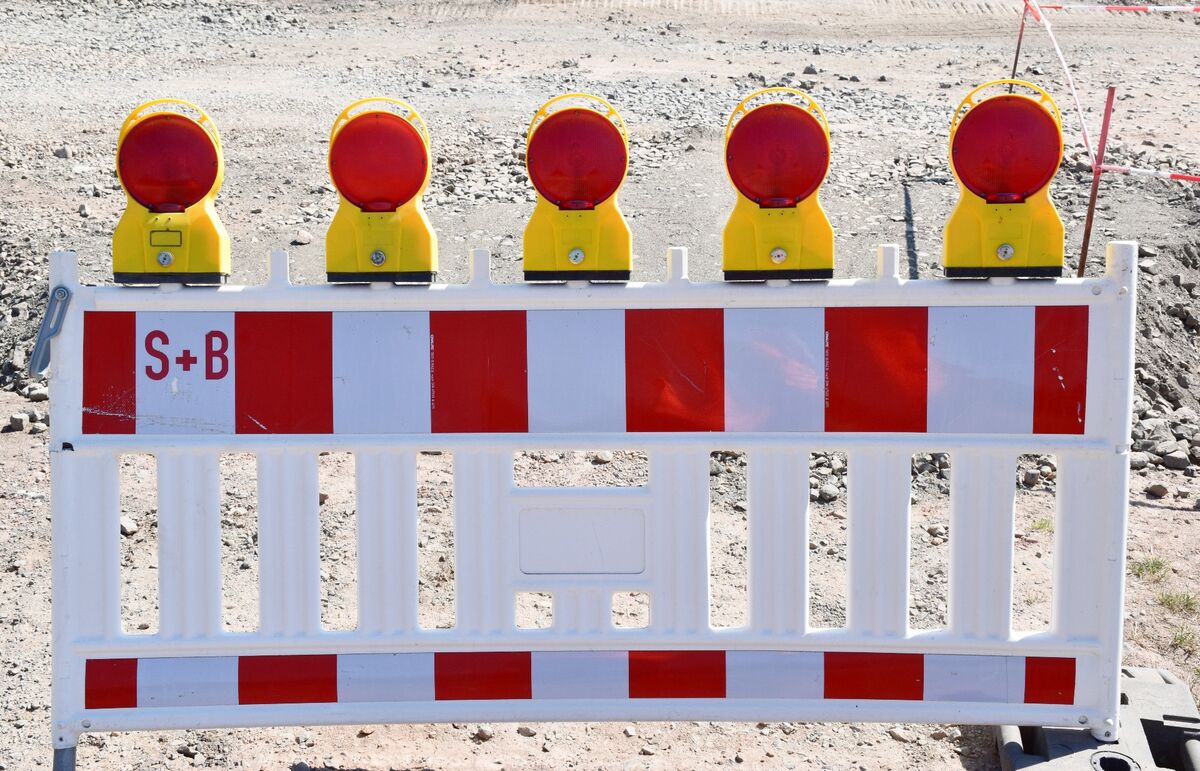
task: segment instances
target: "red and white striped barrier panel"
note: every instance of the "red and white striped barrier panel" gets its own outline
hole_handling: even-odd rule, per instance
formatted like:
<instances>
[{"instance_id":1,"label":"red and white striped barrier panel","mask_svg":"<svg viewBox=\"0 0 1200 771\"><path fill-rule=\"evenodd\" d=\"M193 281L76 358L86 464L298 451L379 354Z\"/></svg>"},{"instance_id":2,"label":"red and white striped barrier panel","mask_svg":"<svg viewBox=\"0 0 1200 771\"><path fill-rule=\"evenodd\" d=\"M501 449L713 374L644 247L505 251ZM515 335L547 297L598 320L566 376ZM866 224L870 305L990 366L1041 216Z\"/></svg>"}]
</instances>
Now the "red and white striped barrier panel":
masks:
<instances>
[{"instance_id":1,"label":"red and white striped barrier panel","mask_svg":"<svg viewBox=\"0 0 1200 771\"><path fill-rule=\"evenodd\" d=\"M1111 243L1106 274L1086 279L903 280L897 247L882 247L875 279L745 284L691 282L683 249L672 249L665 283L497 285L490 282L487 251L475 250L468 284L422 286L292 286L285 252L274 252L267 286L139 289L80 285L72 253L51 256L52 296L69 299L52 345L53 725L57 769L73 769L75 745L84 732L245 726L491 720L836 720L1073 726L1110 740L1117 735L1137 245ZM1031 630L1013 622L1015 470L1022 453L1053 453L1057 461L1052 623ZM911 457L948 451L952 463L947 619L940 629L909 629ZM128 632L121 613L120 466L125 453L150 453L157 469L158 622L149 633ZM847 454L847 528L845 623L826 629L810 620L809 470L813 449ZM747 472L746 617L739 627L714 627L709 560L710 452L743 451ZM335 449L354 454L356 626L336 632L322 627L318 455ZM437 630L420 625L417 458L434 448L453 451L454 624ZM221 589L222 454L249 453L256 467L257 605L229 609ZM517 485L513 456L528 450L629 449L648 455L648 481L634 487L531 487ZM551 626L531 630L518 625L517 597L530 591L551 596ZM614 596L644 593L650 611L641 628L614 625ZM251 631L228 633L224 615L257 618Z\"/></svg>"},{"instance_id":2,"label":"red and white striped barrier panel","mask_svg":"<svg viewBox=\"0 0 1200 771\"><path fill-rule=\"evenodd\" d=\"M88 312L84 318L84 434L347 434L741 432L1085 433L1088 306L946 307L411 311L381 312Z\"/></svg>"}]
</instances>

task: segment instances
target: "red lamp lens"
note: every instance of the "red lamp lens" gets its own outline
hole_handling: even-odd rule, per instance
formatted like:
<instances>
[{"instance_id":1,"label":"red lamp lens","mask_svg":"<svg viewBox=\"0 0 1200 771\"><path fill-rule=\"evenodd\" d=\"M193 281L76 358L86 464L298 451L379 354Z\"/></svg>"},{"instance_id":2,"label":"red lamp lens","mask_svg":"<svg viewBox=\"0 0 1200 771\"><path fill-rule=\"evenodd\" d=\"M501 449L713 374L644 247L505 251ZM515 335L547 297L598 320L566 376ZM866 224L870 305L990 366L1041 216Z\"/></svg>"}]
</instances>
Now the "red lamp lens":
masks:
<instances>
[{"instance_id":1,"label":"red lamp lens","mask_svg":"<svg viewBox=\"0 0 1200 771\"><path fill-rule=\"evenodd\" d=\"M550 115L534 128L527 151L527 166L532 183L542 196L560 208L580 210L592 209L613 195L624 178L628 161L627 149L620 131L610 119L596 111L584 108L567 108Z\"/></svg>"},{"instance_id":2,"label":"red lamp lens","mask_svg":"<svg viewBox=\"0 0 1200 771\"><path fill-rule=\"evenodd\" d=\"M121 181L132 198L153 212L181 212L201 200L212 188L218 174L218 153L213 139L199 123L185 116L169 113L157 113L135 124L126 135L118 150L117 166Z\"/></svg>"},{"instance_id":3,"label":"red lamp lens","mask_svg":"<svg viewBox=\"0 0 1200 771\"><path fill-rule=\"evenodd\" d=\"M1060 128L1048 111L1030 99L1014 95L1000 95L985 100L969 110L958 125L951 147L952 162L957 175L966 188L989 203L1020 203L1047 185L1055 174L1060 164L1062 149Z\"/></svg>"},{"instance_id":4,"label":"red lamp lens","mask_svg":"<svg viewBox=\"0 0 1200 771\"><path fill-rule=\"evenodd\" d=\"M814 193L824 178L830 161L830 144L821 123L809 112L793 104L775 103L760 106L752 110L737 122L726 144L726 165L735 187L745 196L765 208L782 208L793 207Z\"/></svg>"},{"instance_id":5,"label":"red lamp lens","mask_svg":"<svg viewBox=\"0 0 1200 771\"><path fill-rule=\"evenodd\" d=\"M366 212L383 212L394 211L417 195L426 177L429 161L427 149L419 132L411 123L398 115L386 112L372 112L359 115L349 120L336 135L330 150L330 164L333 183L349 202Z\"/></svg>"}]
</instances>

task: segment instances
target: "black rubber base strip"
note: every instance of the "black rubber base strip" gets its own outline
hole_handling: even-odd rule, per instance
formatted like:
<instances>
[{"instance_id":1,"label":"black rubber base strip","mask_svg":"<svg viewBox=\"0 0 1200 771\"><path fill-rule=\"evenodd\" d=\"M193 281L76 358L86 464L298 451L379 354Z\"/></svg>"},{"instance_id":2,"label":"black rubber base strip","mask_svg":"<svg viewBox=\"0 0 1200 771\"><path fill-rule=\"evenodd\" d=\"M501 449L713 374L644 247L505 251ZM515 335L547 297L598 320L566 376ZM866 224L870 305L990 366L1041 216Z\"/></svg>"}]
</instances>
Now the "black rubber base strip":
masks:
<instances>
[{"instance_id":1,"label":"black rubber base strip","mask_svg":"<svg viewBox=\"0 0 1200 771\"><path fill-rule=\"evenodd\" d=\"M428 284L434 281L437 272L329 272L326 280L331 283L370 283L374 282Z\"/></svg>"},{"instance_id":2,"label":"black rubber base strip","mask_svg":"<svg viewBox=\"0 0 1200 771\"><path fill-rule=\"evenodd\" d=\"M1006 277L1041 278L1062 278L1062 266L1034 266L1024 267L1014 266L1008 267L980 268L976 267L945 267L945 275L949 278L977 278Z\"/></svg>"},{"instance_id":3,"label":"black rubber base strip","mask_svg":"<svg viewBox=\"0 0 1200 771\"><path fill-rule=\"evenodd\" d=\"M114 279L116 283L134 285L183 284L208 285L218 285L225 284L228 278L227 274L215 273L114 273Z\"/></svg>"},{"instance_id":4,"label":"black rubber base strip","mask_svg":"<svg viewBox=\"0 0 1200 771\"><path fill-rule=\"evenodd\" d=\"M631 271L611 270L581 270L579 271L524 271L524 277L525 281L538 282L595 281L604 281L627 282L631 277Z\"/></svg>"},{"instance_id":5,"label":"black rubber base strip","mask_svg":"<svg viewBox=\"0 0 1200 771\"><path fill-rule=\"evenodd\" d=\"M731 282L742 281L797 280L824 280L833 278L833 268L827 269L796 269L774 270L750 270L724 271L724 279Z\"/></svg>"}]
</instances>

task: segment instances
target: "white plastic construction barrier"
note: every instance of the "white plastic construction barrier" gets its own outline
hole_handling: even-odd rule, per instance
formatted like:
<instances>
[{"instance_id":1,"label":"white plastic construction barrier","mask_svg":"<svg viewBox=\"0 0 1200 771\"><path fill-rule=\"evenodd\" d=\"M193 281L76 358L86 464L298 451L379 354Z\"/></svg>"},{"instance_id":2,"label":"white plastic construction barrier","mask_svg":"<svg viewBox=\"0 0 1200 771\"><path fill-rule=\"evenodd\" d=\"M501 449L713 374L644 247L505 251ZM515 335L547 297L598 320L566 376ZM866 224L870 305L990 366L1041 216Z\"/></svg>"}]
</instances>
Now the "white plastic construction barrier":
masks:
<instances>
[{"instance_id":1,"label":"white plastic construction barrier","mask_svg":"<svg viewBox=\"0 0 1200 771\"><path fill-rule=\"evenodd\" d=\"M472 254L473 276L466 285L291 286L285 252L274 253L266 287L130 288L79 285L73 253L52 255L51 288L63 288L52 380L54 746L59 767L69 769L82 731L426 721L647 719L917 721L1086 727L1103 740L1116 738L1137 245L1110 243L1106 275L1088 279L952 281L900 279L897 247L880 247L878 278L790 284L693 283L687 278L685 249L671 249L669 279L658 284L493 285L483 249ZM1058 461L1052 626L1032 633L1012 629L1014 471L1019 453L1055 453ZM952 453L949 625L936 631L908 629L910 460L930 448ZM812 448L848 453L848 616L845 628L815 629L808 622L808 465ZM157 456L160 619L153 635L121 632L118 458L135 451ZM748 453L748 619L740 628L712 628L709 619L709 452L733 448ZM227 633L222 623L219 455L233 451L258 457L260 619L256 632ZM319 451L351 451L356 457L358 626L350 632L321 630L317 459ZM453 450L456 624L447 630L418 625L416 454L423 449ZM514 453L528 449L644 449L650 458L648 485L628 488L531 488L514 486ZM554 598L551 628L517 629L513 602L518 592L546 592ZM611 619L615 591L649 595L649 626L617 629Z\"/></svg>"}]
</instances>

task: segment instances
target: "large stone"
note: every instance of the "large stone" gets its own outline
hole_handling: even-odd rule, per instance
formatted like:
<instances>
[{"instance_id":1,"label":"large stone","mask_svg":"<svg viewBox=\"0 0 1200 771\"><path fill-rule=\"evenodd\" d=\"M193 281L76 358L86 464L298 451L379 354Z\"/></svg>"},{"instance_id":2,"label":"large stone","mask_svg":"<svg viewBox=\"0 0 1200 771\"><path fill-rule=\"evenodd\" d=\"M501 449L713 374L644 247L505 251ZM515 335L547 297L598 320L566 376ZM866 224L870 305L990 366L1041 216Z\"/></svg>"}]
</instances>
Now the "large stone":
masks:
<instances>
[{"instance_id":1,"label":"large stone","mask_svg":"<svg viewBox=\"0 0 1200 771\"><path fill-rule=\"evenodd\" d=\"M1180 470L1188 468L1191 464L1191 460L1187 454L1181 450L1177 450L1162 457L1162 465L1167 468L1175 470Z\"/></svg>"}]
</instances>

